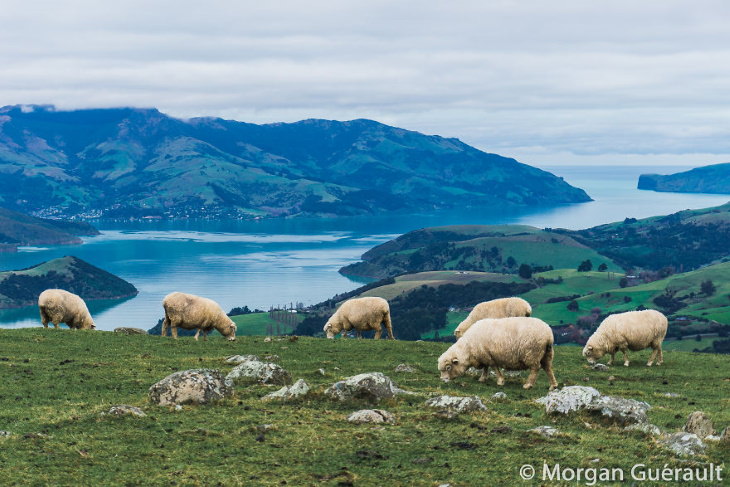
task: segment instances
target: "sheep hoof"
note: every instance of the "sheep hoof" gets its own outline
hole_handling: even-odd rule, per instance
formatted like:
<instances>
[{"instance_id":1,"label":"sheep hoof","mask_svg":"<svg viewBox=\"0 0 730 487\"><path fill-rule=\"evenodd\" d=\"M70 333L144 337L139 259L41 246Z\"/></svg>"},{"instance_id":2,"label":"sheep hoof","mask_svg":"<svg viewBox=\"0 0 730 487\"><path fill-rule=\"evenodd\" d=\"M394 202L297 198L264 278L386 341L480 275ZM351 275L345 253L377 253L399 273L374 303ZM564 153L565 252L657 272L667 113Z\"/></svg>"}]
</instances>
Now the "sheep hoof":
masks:
<instances>
[{"instance_id":1,"label":"sheep hoof","mask_svg":"<svg viewBox=\"0 0 730 487\"><path fill-rule=\"evenodd\" d=\"M652 365L652 363L650 362L646 364L647 367L651 367Z\"/></svg>"},{"instance_id":2,"label":"sheep hoof","mask_svg":"<svg viewBox=\"0 0 730 487\"><path fill-rule=\"evenodd\" d=\"M629 362L625 362L624 365L625 367L629 367Z\"/></svg>"},{"instance_id":3,"label":"sheep hoof","mask_svg":"<svg viewBox=\"0 0 730 487\"><path fill-rule=\"evenodd\" d=\"M531 384L527 383L523 385L523 389L527 389L526 390L531 388L534 386Z\"/></svg>"}]
</instances>

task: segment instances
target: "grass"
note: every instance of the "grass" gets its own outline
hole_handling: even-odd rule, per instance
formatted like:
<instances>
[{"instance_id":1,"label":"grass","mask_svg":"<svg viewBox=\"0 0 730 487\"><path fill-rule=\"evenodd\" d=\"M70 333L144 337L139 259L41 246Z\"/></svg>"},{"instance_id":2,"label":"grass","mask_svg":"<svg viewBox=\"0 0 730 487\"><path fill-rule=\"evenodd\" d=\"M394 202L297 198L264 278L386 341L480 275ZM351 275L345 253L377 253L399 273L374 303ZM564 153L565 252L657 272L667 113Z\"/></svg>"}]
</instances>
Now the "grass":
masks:
<instances>
[{"instance_id":1,"label":"grass","mask_svg":"<svg viewBox=\"0 0 730 487\"><path fill-rule=\"evenodd\" d=\"M533 400L545 394L548 385L542 372L534 390L523 391L520 379L510 379L503 388L466 377L447 384L440 382L434 365L447 344L397 341L301 339L264 342L262 337L242 337L231 343L219 338L201 342L146 336L124 336L106 332L31 329L0 330L0 366L4 379L0 387L0 428L13 434L0 440L0 469L4 485L286 485L431 486L449 482L455 486L482 485L523 485L517 470L524 463L558 462L576 468L596 465L628 469L638 461L659 468L688 466L642 433L627 433L584 414L565 418L549 418ZM651 422L672 432L680 429L691 411L704 410L720 429L730 425L730 357L666 351L664 367L643 367L649 351L632 354L632 367L612 367L608 373L588 369L578 347L558 347L554 364L559 383L592 385L603 393L648 401L654 407L648 412ZM314 389L308 398L288 404L262 403L259 398L273 389L258 385L237 388L235 397L208 407L159 408L147 404L148 387L174 371L202 367L229 370L222 359L237 354L276 354L295 379L304 378ZM383 371L405 389L424 394L478 395L487 403L488 411L461 415L455 419L442 419L423 406L424 397L403 397L378 405L398 416L396 426L350 425L344 418L365 404L338 404L324 397L323 390L337 380L367 371ZM100 416L115 403L144 407L146 418ZM730 452L727 445L709 444L706 455L698 461L722 464ZM562 431L558 437L544 439L526 431L548 423ZM416 367L416 374L394 373L393 368L402 361ZM508 400L488 401L498 389L507 393ZM665 398L664 392L679 392L681 398ZM264 435L258 427L265 424L272 425Z\"/></svg>"},{"instance_id":2,"label":"grass","mask_svg":"<svg viewBox=\"0 0 730 487\"><path fill-rule=\"evenodd\" d=\"M268 330L271 329L276 334L278 329L282 333L288 333L292 331L291 327L285 325L276 321L269 317L269 313L251 313L243 315L232 316L231 318L237 326L237 336L265 335L269 334ZM296 316L297 323L304 318L300 316Z\"/></svg>"}]
</instances>

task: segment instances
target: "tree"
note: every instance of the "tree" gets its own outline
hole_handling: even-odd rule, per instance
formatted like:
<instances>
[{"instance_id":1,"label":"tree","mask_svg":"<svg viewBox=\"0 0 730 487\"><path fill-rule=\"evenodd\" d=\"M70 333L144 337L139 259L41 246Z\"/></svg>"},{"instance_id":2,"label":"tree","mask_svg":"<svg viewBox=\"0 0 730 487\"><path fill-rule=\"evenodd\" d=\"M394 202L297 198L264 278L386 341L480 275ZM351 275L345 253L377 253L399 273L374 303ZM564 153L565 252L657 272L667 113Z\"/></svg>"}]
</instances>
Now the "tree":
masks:
<instances>
[{"instance_id":1,"label":"tree","mask_svg":"<svg viewBox=\"0 0 730 487\"><path fill-rule=\"evenodd\" d=\"M533 271L532 267L528 264L521 264L518 271L518 275L523 278L527 279L531 279Z\"/></svg>"},{"instance_id":2,"label":"tree","mask_svg":"<svg viewBox=\"0 0 730 487\"><path fill-rule=\"evenodd\" d=\"M588 259L582 262L581 262L577 269L580 272L584 272L591 271L593 267L593 266L592 262Z\"/></svg>"},{"instance_id":3,"label":"tree","mask_svg":"<svg viewBox=\"0 0 730 487\"><path fill-rule=\"evenodd\" d=\"M579 306L576 300L573 300L568 303L567 308L570 311L578 311L579 307Z\"/></svg>"},{"instance_id":4,"label":"tree","mask_svg":"<svg viewBox=\"0 0 730 487\"><path fill-rule=\"evenodd\" d=\"M506 261L507 266L511 268L515 266L517 263L513 256L509 256Z\"/></svg>"},{"instance_id":5,"label":"tree","mask_svg":"<svg viewBox=\"0 0 730 487\"><path fill-rule=\"evenodd\" d=\"M598 271L603 272L607 271L608 267L606 263L601 263L598 268Z\"/></svg>"},{"instance_id":6,"label":"tree","mask_svg":"<svg viewBox=\"0 0 730 487\"><path fill-rule=\"evenodd\" d=\"M702 282L701 285L701 290L704 294L708 296L712 296L716 291L716 288L713 282L713 281L708 279L708 280Z\"/></svg>"},{"instance_id":7,"label":"tree","mask_svg":"<svg viewBox=\"0 0 730 487\"><path fill-rule=\"evenodd\" d=\"M622 277L619 281L619 286L622 288L624 288L628 286L628 280L626 277Z\"/></svg>"}]
</instances>

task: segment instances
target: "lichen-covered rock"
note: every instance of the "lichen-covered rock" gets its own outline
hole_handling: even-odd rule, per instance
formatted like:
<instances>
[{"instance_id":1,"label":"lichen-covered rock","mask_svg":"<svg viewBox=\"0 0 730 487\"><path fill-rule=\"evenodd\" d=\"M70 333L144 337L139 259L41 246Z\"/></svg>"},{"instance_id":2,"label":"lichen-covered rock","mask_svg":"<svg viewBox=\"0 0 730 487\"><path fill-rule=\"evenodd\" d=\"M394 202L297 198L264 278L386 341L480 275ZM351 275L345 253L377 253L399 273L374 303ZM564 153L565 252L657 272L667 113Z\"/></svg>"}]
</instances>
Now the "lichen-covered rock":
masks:
<instances>
[{"instance_id":1,"label":"lichen-covered rock","mask_svg":"<svg viewBox=\"0 0 730 487\"><path fill-rule=\"evenodd\" d=\"M233 355L225 359L225 363L237 365L249 361L259 361L258 356L254 355Z\"/></svg>"},{"instance_id":2,"label":"lichen-covered rock","mask_svg":"<svg viewBox=\"0 0 730 487\"><path fill-rule=\"evenodd\" d=\"M546 426L539 426L528 431L534 433L535 433L547 438L552 437L558 434L560 432L555 428L551 426L544 425Z\"/></svg>"},{"instance_id":3,"label":"lichen-covered rock","mask_svg":"<svg viewBox=\"0 0 730 487\"><path fill-rule=\"evenodd\" d=\"M483 410L487 409L481 400L477 396L466 397L443 395L428 399L425 404L430 407L439 409L443 409L460 413Z\"/></svg>"},{"instance_id":4,"label":"lichen-covered rock","mask_svg":"<svg viewBox=\"0 0 730 487\"><path fill-rule=\"evenodd\" d=\"M595 363L592 367L593 370L602 371L606 371L610 370L610 367L604 364L599 363Z\"/></svg>"},{"instance_id":5,"label":"lichen-covered rock","mask_svg":"<svg viewBox=\"0 0 730 487\"><path fill-rule=\"evenodd\" d=\"M535 401L546 406L546 413L559 413L566 414L584 408L600 395L599 391L594 388L585 386L570 386L551 392L547 395Z\"/></svg>"},{"instance_id":6,"label":"lichen-covered rock","mask_svg":"<svg viewBox=\"0 0 730 487\"><path fill-rule=\"evenodd\" d=\"M662 396L668 398L677 398L681 397L681 395L677 393L669 392L665 393L663 393Z\"/></svg>"},{"instance_id":7,"label":"lichen-covered rock","mask_svg":"<svg viewBox=\"0 0 730 487\"><path fill-rule=\"evenodd\" d=\"M12 435L12 433L8 431L0 430L0 437L8 437Z\"/></svg>"},{"instance_id":8,"label":"lichen-covered rock","mask_svg":"<svg viewBox=\"0 0 730 487\"><path fill-rule=\"evenodd\" d=\"M386 423L391 424L395 423L395 416L391 413L387 411L378 409L366 409L354 412L348 416L347 421L355 423Z\"/></svg>"},{"instance_id":9,"label":"lichen-covered rock","mask_svg":"<svg viewBox=\"0 0 730 487\"><path fill-rule=\"evenodd\" d=\"M501 391L499 391L492 395L491 398L495 400L502 400L507 399L507 394Z\"/></svg>"},{"instance_id":10,"label":"lichen-covered rock","mask_svg":"<svg viewBox=\"0 0 730 487\"><path fill-rule=\"evenodd\" d=\"M350 377L343 381L340 381L334 384L329 388L325 390L325 394L334 399L342 401L351 400L364 400L372 402L378 402L384 399L389 399L394 397L401 392L390 378L379 372L372 372L370 373L365 373Z\"/></svg>"},{"instance_id":11,"label":"lichen-covered rock","mask_svg":"<svg viewBox=\"0 0 730 487\"><path fill-rule=\"evenodd\" d=\"M237 366L227 375L226 379L231 381L236 384L254 381L264 384L271 384L282 385L291 384L292 379L290 373L277 364L263 362L256 360L247 360Z\"/></svg>"},{"instance_id":12,"label":"lichen-covered rock","mask_svg":"<svg viewBox=\"0 0 730 487\"><path fill-rule=\"evenodd\" d=\"M266 395L261 399L266 401L271 400L280 400L285 401L304 397L309 392L310 388L306 382L302 379L300 379L290 386L285 386L279 390Z\"/></svg>"},{"instance_id":13,"label":"lichen-covered rock","mask_svg":"<svg viewBox=\"0 0 730 487\"><path fill-rule=\"evenodd\" d=\"M127 335L133 335L138 334L143 335L147 335L148 333L146 330L138 328L130 327L118 327L114 329L114 333L119 333Z\"/></svg>"},{"instance_id":14,"label":"lichen-covered rock","mask_svg":"<svg viewBox=\"0 0 730 487\"><path fill-rule=\"evenodd\" d=\"M704 453L706 446L695 433L679 432L663 437L660 441L661 444L672 451L677 455L682 456L692 456Z\"/></svg>"},{"instance_id":15,"label":"lichen-covered rock","mask_svg":"<svg viewBox=\"0 0 730 487\"><path fill-rule=\"evenodd\" d=\"M683 429L686 432L696 434L701 439L702 439L715 434L713 423L711 419L701 411L695 411L690 414Z\"/></svg>"},{"instance_id":16,"label":"lichen-covered rock","mask_svg":"<svg viewBox=\"0 0 730 487\"><path fill-rule=\"evenodd\" d=\"M126 405L117 405L111 407L108 412L101 414L108 415L115 415L117 416L130 415L138 417L145 417L146 415L143 410L137 407Z\"/></svg>"},{"instance_id":17,"label":"lichen-covered rock","mask_svg":"<svg viewBox=\"0 0 730 487\"><path fill-rule=\"evenodd\" d=\"M628 426L623 429L626 431L639 431L652 436L661 436L661 431L659 427L650 423L636 423Z\"/></svg>"},{"instance_id":18,"label":"lichen-covered rock","mask_svg":"<svg viewBox=\"0 0 730 487\"><path fill-rule=\"evenodd\" d=\"M173 373L150 387L149 392L149 399L151 403L163 406L168 406L184 404L204 404L219 400L232 395L233 391L232 384L225 379L220 371L208 369L192 369Z\"/></svg>"},{"instance_id":19,"label":"lichen-covered rock","mask_svg":"<svg viewBox=\"0 0 730 487\"><path fill-rule=\"evenodd\" d=\"M416 369L409 365L404 363L402 363L395 367L394 372L405 373L415 373Z\"/></svg>"},{"instance_id":20,"label":"lichen-covered rock","mask_svg":"<svg viewBox=\"0 0 730 487\"><path fill-rule=\"evenodd\" d=\"M651 407L648 403L631 399L609 396L600 396L595 398L585 407L588 411L599 412L604 418L608 418L618 423L624 425L648 422L648 418L646 413Z\"/></svg>"}]
</instances>

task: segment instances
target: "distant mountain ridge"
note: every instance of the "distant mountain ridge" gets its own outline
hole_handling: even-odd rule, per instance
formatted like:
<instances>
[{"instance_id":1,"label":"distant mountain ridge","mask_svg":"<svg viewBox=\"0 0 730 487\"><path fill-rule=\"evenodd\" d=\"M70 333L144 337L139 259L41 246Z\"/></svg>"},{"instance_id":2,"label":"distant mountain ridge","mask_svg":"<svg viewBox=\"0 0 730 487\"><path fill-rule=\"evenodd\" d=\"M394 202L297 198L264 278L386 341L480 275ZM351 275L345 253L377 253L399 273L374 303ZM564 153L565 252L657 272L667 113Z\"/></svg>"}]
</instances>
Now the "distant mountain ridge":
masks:
<instances>
[{"instance_id":1,"label":"distant mountain ridge","mask_svg":"<svg viewBox=\"0 0 730 487\"><path fill-rule=\"evenodd\" d=\"M59 111L47 106L8 106L0 109L0 205L41 215L125 217L144 216L187 217L258 217L304 215L344 215L373 214L396 210L415 211L497 205L517 206L548 205L590 201L589 195L552 174L498 155L485 153L456 139L429 136L367 120L343 122L320 120L258 125L215 118L175 119L152 109L119 108Z\"/></svg>"},{"instance_id":2,"label":"distant mountain ridge","mask_svg":"<svg viewBox=\"0 0 730 487\"><path fill-rule=\"evenodd\" d=\"M723 163L695 168L690 170L669 175L647 174L640 175L638 182L638 189L662 192L698 193L721 194L730 194L730 163Z\"/></svg>"}]
</instances>

